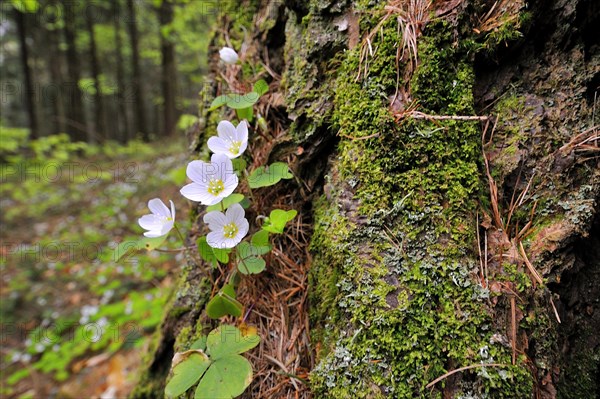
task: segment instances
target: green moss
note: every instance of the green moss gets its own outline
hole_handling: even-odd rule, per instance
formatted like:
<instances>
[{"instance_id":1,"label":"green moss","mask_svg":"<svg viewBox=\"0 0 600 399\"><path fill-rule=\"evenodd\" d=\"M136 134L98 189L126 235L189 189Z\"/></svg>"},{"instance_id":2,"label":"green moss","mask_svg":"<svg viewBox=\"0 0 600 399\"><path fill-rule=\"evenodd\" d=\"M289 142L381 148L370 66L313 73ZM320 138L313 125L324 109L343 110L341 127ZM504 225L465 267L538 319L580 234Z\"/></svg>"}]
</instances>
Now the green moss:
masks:
<instances>
[{"instance_id":1,"label":"green moss","mask_svg":"<svg viewBox=\"0 0 600 399\"><path fill-rule=\"evenodd\" d=\"M315 216L313 283L312 298L313 320L317 320L315 336L325 338L320 361L310 377L317 398L441 397L441 392L426 390L425 385L451 368L486 362L511 363L511 352L502 346L490 343L491 319L484 309L487 293L472 282L471 273L477 267L471 260L476 228L474 218L479 183L480 131L475 122L407 120L398 125L388 111L388 104L396 88L395 56L399 38L395 20L384 25L376 43L377 52L369 62L369 72L360 80L355 79L359 64L359 49L347 51L336 80L332 126L342 137L332 174L328 202L320 201ZM420 64L411 81L412 93L425 113L472 115L474 74L467 49L454 45L451 28L440 22L432 24L419 43ZM463 391L500 397L525 397L532 392L532 380L522 359L517 366L501 370L491 368L464 373Z\"/></svg>"}]
</instances>

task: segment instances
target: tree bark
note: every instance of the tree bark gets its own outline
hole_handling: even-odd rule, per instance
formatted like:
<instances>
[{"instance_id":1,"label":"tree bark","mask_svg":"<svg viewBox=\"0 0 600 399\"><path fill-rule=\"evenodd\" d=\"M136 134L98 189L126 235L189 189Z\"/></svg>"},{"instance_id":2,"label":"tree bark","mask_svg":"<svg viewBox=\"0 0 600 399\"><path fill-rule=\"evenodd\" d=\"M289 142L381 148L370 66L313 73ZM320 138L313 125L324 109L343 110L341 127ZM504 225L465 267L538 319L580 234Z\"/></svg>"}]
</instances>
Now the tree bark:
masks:
<instances>
[{"instance_id":1,"label":"tree bark","mask_svg":"<svg viewBox=\"0 0 600 399\"><path fill-rule=\"evenodd\" d=\"M215 96L226 92L233 83L244 88L241 77L218 61L217 49L229 43L243 50L244 63L267 66L270 91L255 107L268 121L270 132L259 134L255 125L248 160L251 168L278 160L288 160L299 182L284 183L279 189L254 190L253 197L267 211L279 203L299 210L304 235L313 235L304 257L294 256L297 265L309 264L308 304L276 295L269 297L281 314L299 307L310 314L310 330L292 336L287 325L277 323L278 315L260 307L261 299L281 279L276 258L268 259L267 277L244 280L238 295L254 306L245 322L258 326L264 342L259 355L252 353L253 367L262 370L244 395L250 397L381 398L453 398L476 397L513 398L577 398L598 396L600 305L595 277L600 273L599 234L600 167L596 102L600 73L600 48L592 33L599 20L598 5L582 0L552 1L528 6L521 2L473 1L438 2L288 1L284 3L240 1L222 17L211 48L211 77ZM204 264L190 261L177 288L133 398L159 396L168 375L169 360L214 324L202 312L209 295L210 270ZM267 356L286 367L285 374L302 375L302 367L284 356L299 336L310 340L312 352L299 352L310 371L306 385L265 367ZM234 117L225 109L217 116L204 105L200 128L190 133L194 150L202 150L220 120ZM283 238L275 243L284 255L295 245ZM202 218L194 212L194 235L203 232ZM281 340L279 351L269 352L269 342Z\"/></svg>"},{"instance_id":2,"label":"tree bark","mask_svg":"<svg viewBox=\"0 0 600 399\"><path fill-rule=\"evenodd\" d=\"M177 88L177 73L175 63L175 47L168 32L168 29L173 20L173 5L171 1L167 0L163 0L158 10L158 14L161 30L161 47L162 63L161 78L163 97L163 134L169 136L174 133L174 129L177 121L176 96Z\"/></svg>"},{"instance_id":3,"label":"tree bark","mask_svg":"<svg viewBox=\"0 0 600 399\"><path fill-rule=\"evenodd\" d=\"M83 96L79 86L80 76L81 76L79 55L76 46L76 11L77 3L66 2L63 6L64 12L64 32L67 49L66 53L67 67L69 78L68 86L64 87L67 98L68 133L74 141L90 141L94 138L88 132L83 103Z\"/></svg>"},{"instance_id":4,"label":"tree bark","mask_svg":"<svg viewBox=\"0 0 600 399\"><path fill-rule=\"evenodd\" d=\"M129 16L128 29L132 55L131 54L132 76L132 100L134 104L136 127L137 133L141 133L144 141L149 141L149 133L147 125L145 106L145 91L142 82L142 76L140 64L139 47L139 43L135 5L133 0L127 0L127 7Z\"/></svg>"},{"instance_id":5,"label":"tree bark","mask_svg":"<svg viewBox=\"0 0 600 399\"><path fill-rule=\"evenodd\" d=\"M47 30L50 51L47 52L51 80L53 87L52 109L53 111L53 133L66 133L68 130L66 122L67 119L63 99L63 87L64 83L63 74L63 53L60 47L60 39L57 31L57 27L53 26Z\"/></svg>"},{"instance_id":6,"label":"tree bark","mask_svg":"<svg viewBox=\"0 0 600 399\"><path fill-rule=\"evenodd\" d=\"M20 47L21 63L25 84L24 91L25 89L24 95L25 103L28 115L28 119L30 131L30 137L33 139L39 138L37 115L36 106L35 91L31 69L29 64L30 60L29 51L27 43L27 31L26 14L15 9L14 11Z\"/></svg>"}]
</instances>

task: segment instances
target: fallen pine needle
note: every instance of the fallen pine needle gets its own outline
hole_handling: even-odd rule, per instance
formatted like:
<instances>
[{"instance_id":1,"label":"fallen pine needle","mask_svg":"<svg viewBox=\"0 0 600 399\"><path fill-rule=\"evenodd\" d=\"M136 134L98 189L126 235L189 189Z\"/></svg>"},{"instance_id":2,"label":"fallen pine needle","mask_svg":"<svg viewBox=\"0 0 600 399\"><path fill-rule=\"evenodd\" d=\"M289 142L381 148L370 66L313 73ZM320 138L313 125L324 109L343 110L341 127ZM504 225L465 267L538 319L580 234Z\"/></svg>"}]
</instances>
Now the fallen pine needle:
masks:
<instances>
[{"instance_id":1,"label":"fallen pine needle","mask_svg":"<svg viewBox=\"0 0 600 399\"><path fill-rule=\"evenodd\" d=\"M430 388L431 387L442 380L456 373L467 370L482 367L507 367L510 365L506 364L491 363L489 364L481 364L466 366L453 370L437 378L428 384L427 383L426 388Z\"/></svg>"}]
</instances>

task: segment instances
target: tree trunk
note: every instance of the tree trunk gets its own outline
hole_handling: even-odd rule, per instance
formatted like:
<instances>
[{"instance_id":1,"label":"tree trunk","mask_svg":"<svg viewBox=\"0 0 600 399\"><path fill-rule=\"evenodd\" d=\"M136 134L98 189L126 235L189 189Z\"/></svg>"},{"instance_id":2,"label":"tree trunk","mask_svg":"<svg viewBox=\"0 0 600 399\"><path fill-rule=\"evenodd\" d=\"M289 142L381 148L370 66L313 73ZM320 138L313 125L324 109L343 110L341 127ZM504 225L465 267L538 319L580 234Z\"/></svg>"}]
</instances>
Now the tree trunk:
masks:
<instances>
[{"instance_id":1,"label":"tree trunk","mask_svg":"<svg viewBox=\"0 0 600 399\"><path fill-rule=\"evenodd\" d=\"M67 49L66 53L67 67L69 78L68 86L64 87L68 99L67 108L67 113L69 130L69 134L74 141L90 141L94 138L89 134L86 123L82 92L79 87L80 75L80 66L79 57L76 47L76 20L75 16L77 3L64 3L64 32Z\"/></svg>"},{"instance_id":2,"label":"tree trunk","mask_svg":"<svg viewBox=\"0 0 600 399\"><path fill-rule=\"evenodd\" d=\"M15 9L14 11L20 48L21 62L25 85L24 90L25 90L24 97L27 111L30 131L30 137L33 139L39 138L37 115L36 106L35 91L31 68L29 64L30 60L27 42L27 31L26 14Z\"/></svg>"},{"instance_id":3,"label":"tree trunk","mask_svg":"<svg viewBox=\"0 0 600 399\"><path fill-rule=\"evenodd\" d=\"M67 119L63 99L63 86L64 82L62 69L63 67L63 54L60 48L60 39L55 25L47 30L48 39L50 51L47 52L48 64L50 71L51 82L53 91L52 101L53 123L53 133L66 133L68 130L66 120Z\"/></svg>"},{"instance_id":4,"label":"tree trunk","mask_svg":"<svg viewBox=\"0 0 600 399\"><path fill-rule=\"evenodd\" d=\"M175 47L169 34L168 29L173 20L173 5L171 1L167 0L163 0L158 10L158 14L161 30L161 44L162 66L161 75L163 98L163 134L168 136L174 133L174 129L177 121L176 98L177 84L176 79L177 73L175 63Z\"/></svg>"},{"instance_id":5,"label":"tree trunk","mask_svg":"<svg viewBox=\"0 0 600 399\"><path fill-rule=\"evenodd\" d=\"M99 139L106 139L107 130L106 127L106 116L103 102L103 98L100 85L100 77L101 73L100 68L95 37L93 15L86 9L86 25L90 39L90 61L92 77L95 89L94 99L95 121L95 131Z\"/></svg>"},{"instance_id":6,"label":"tree trunk","mask_svg":"<svg viewBox=\"0 0 600 399\"><path fill-rule=\"evenodd\" d=\"M600 307L597 280L600 273L600 217L597 212L600 198L599 133L594 109L600 80L600 48L593 32L599 21L599 6L583 0L553 1L542 3L475 1L420 1L374 2L240 2L225 12L213 41L211 70L215 96L227 92L231 85L243 87L242 77L218 62L217 49L226 44L223 27L246 63L266 66L271 91L254 107L270 124L267 134L251 134L253 152L247 155L251 168L278 160L289 160L298 181L252 192L259 214L266 215L274 205L298 209L301 223L273 244L280 252L268 259L267 272L242 282L238 298L252 308L245 322L257 326L262 337L261 347L250 354L256 377L243 397L390 398L591 398L600 395L597 377L600 370ZM150 352L148 364L132 397L155 397L163 390L173 353L185 350L214 323L205 316L204 307L209 298L211 269L190 259ZM227 109L218 117L204 105L201 128L190 133L193 149L202 150L219 120L234 118ZM282 257L293 258L294 275L282 273ZM196 213L194 235L205 230ZM299 323L304 314L310 316L309 328ZM282 280L295 280L296 286L284 288ZM309 269L308 282L298 275ZM299 286L299 294L284 295Z\"/></svg>"},{"instance_id":7,"label":"tree trunk","mask_svg":"<svg viewBox=\"0 0 600 399\"><path fill-rule=\"evenodd\" d=\"M132 75L132 100L134 104L136 127L137 133L141 133L144 141L149 141L149 133L147 128L145 106L145 96L144 87L142 83L142 77L139 58L139 44L135 6L133 0L127 0L127 7L129 15L128 31L129 33L131 49Z\"/></svg>"},{"instance_id":8,"label":"tree trunk","mask_svg":"<svg viewBox=\"0 0 600 399\"><path fill-rule=\"evenodd\" d=\"M117 110L118 118L117 125L118 135L112 138L118 139L121 143L126 143L129 139L133 138L130 133L132 129L128 111L129 102L126 102L124 94L126 90L125 83L125 77L123 67L123 58L121 50L122 46L121 34L120 13L121 12L119 0L113 2L115 43L116 65L117 91Z\"/></svg>"}]
</instances>

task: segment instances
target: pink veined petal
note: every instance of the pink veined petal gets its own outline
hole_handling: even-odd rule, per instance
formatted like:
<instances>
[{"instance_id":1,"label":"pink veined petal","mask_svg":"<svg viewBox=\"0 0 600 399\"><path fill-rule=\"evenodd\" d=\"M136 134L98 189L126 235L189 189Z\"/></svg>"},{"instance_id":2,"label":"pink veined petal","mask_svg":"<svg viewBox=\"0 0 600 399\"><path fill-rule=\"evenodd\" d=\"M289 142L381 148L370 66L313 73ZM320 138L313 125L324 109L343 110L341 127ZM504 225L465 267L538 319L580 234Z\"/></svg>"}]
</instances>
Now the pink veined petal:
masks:
<instances>
[{"instance_id":1,"label":"pink veined petal","mask_svg":"<svg viewBox=\"0 0 600 399\"><path fill-rule=\"evenodd\" d=\"M176 213L174 204L172 200L168 200L170 201L171 209L171 217L174 223L175 220L175 217Z\"/></svg>"},{"instance_id":2,"label":"pink veined petal","mask_svg":"<svg viewBox=\"0 0 600 399\"><path fill-rule=\"evenodd\" d=\"M186 170L186 174L192 181L196 183L201 183L206 182L210 179L206 176L215 169L203 161L195 160L188 163Z\"/></svg>"},{"instance_id":3,"label":"pink veined petal","mask_svg":"<svg viewBox=\"0 0 600 399\"><path fill-rule=\"evenodd\" d=\"M241 121L238 125L236 129L236 140L241 142L243 143L248 141L248 126L246 122L247 121Z\"/></svg>"},{"instance_id":4,"label":"pink veined petal","mask_svg":"<svg viewBox=\"0 0 600 399\"><path fill-rule=\"evenodd\" d=\"M224 236L222 231L214 231L207 234L207 244L213 248L217 248L221 249L223 248L227 248L225 245L226 240Z\"/></svg>"},{"instance_id":5,"label":"pink veined petal","mask_svg":"<svg viewBox=\"0 0 600 399\"><path fill-rule=\"evenodd\" d=\"M224 189L222 193L219 194L224 198L232 194L238 185L238 179L237 175L233 174L229 176L228 176L226 180L223 181L224 185Z\"/></svg>"},{"instance_id":6,"label":"pink veined petal","mask_svg":"<svg viewBox=\"0 0 600 399\"><path fill-rule=\"evenodd\" d=\"M147 230L151 230L160 229L163 224L163 223L162 219L153 214L149 215L145 215L138 219L138 223L143 229Z\"/></svg>"},{"instance_id":7,"label":"pink veined petal","mask_svg":"<svg viewBox=\"0 0 600 399\"><path fill-rule=\"evenodd\" d=\"M203 218L204 223L208 224L210 231L221 231L227 222L227 220L224 214L218 211L212 211L205 214Z\"/></svg>"},{"instance_id":8,"label":"pink veined petal","mask_svg":"<svg viewBox=\"0 0 600 399\"><path fill-rule=\"evenodd\" d=\"M226 217L227 223L232 223L239 224L240 221L244 219L245 215L245 212L242 206L238 203L234 204L232 204L227 210L225 215Z\"/></svg>"},{"instance_id":9,"label":"pink veined petal","mask_svg":"<svg viewBox=\"0 0 600 399\"><path fill-rule=\"evenodd\" d=\"M229 153L229 147L226 141L219 137L215 136L209 138L207 143L208 147L213 153L218 154L223 154L228 155Z\"/></svg>"},{"instance_id":10,"label":"pink veined petal","mask_svg":"<svg viewBox=\"0 0 600 399\"><path fill-rule=\"evenodd\" d=\"M158 198L153 198L155 199L151 199L148 203L148 207L153 214L165 217L170 217L171 215L170 211L169 210L163 202Z\"/></svg>"},{"instance_id":11,"label":"pink veined petal","mask_svg":"<svg viewBox=\"0 0 600 399\"><path fill-rule=\"evenodd\" d=\"M234 125L228 121L224 120L220 121L217 127L218 136L226 142L230 142L236 140L237 133Z\"/></svg>"}]
</instances>

